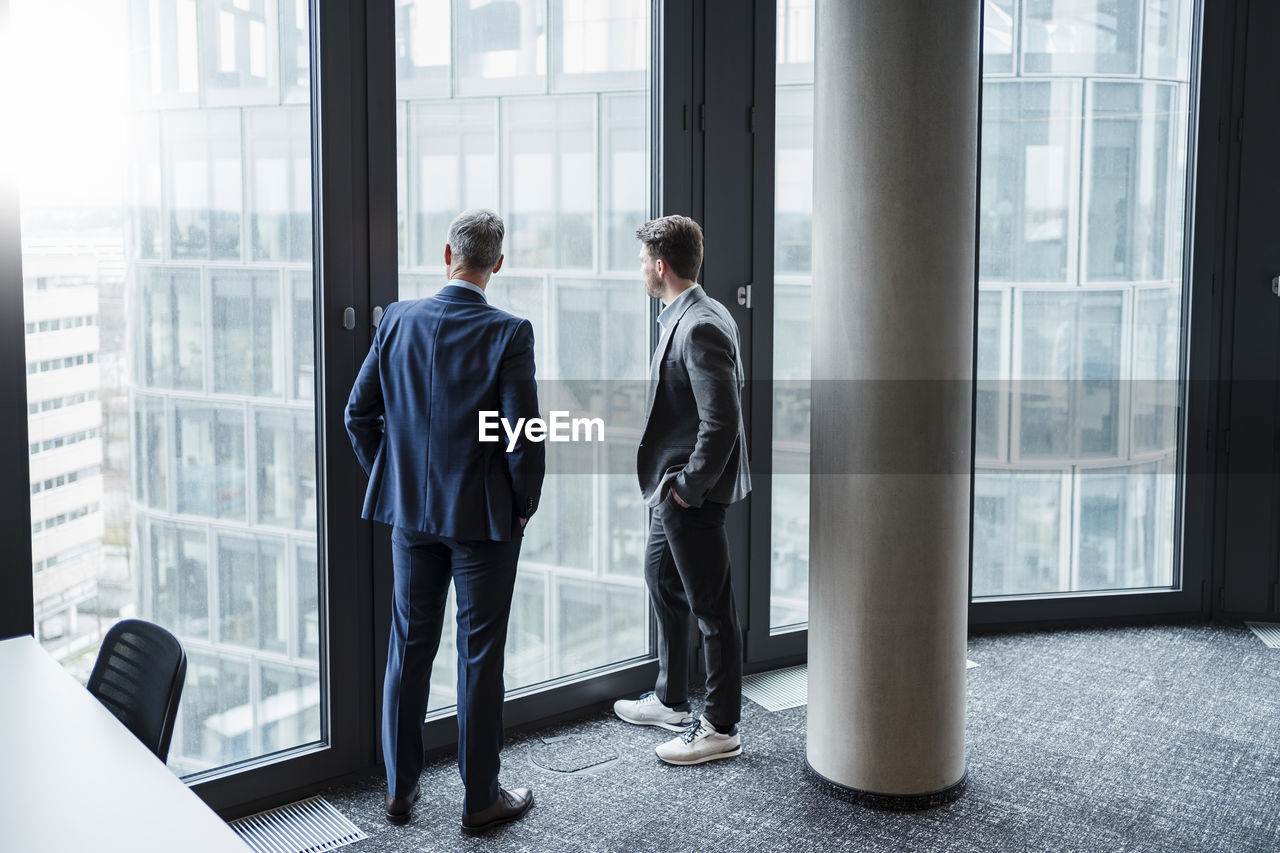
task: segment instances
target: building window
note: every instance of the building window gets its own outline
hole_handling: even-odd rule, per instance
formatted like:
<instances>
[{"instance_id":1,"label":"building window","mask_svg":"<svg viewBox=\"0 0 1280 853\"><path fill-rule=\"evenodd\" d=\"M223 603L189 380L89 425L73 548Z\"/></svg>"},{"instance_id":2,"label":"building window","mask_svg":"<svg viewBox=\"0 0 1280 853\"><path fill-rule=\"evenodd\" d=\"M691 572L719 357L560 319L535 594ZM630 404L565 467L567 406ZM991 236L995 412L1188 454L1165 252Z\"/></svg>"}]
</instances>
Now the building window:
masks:
<instances>
[{"instance_id":1,"label":"building window","mask_svg":"<svg viewBox=\"0 0 1280 853\"><path fill-rule=\"evenodd\" d=\"M646 297L637 282L636 228L649 218L652 177L649 76L649 0L492 0L472 3L400 0L396 6L400 299L431 295L439 286L448 224L461 209L486 206L506 219L505 264L488 286L489 302L533 321L542 406L604 413L612 425L643 418L644 392L632 393L647 374L650 333ZM647 520L634 486L634 443L639 438L621 427L602 444L557 444L538 516L525 538L508 642L508 686L531 687L546 679L629 660L648 653L647 618L643 582L643 545ZM454 704L453 666L434 669L430 708L437 712ZM616 626L621 635L578 654L566 645L575 631L610 632ZM558 584L565 579L590 608L562 611ZM449 659L452 632L446 630L437 660Z\"/></svg>"}]
</instances>

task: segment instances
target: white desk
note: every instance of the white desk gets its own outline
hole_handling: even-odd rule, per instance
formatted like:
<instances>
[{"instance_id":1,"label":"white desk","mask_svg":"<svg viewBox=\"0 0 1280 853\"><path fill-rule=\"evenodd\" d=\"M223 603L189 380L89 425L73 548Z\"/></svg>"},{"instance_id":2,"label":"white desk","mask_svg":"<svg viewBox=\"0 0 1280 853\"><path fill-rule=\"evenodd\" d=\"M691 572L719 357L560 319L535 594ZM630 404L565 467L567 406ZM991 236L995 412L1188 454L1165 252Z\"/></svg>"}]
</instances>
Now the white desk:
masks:
<instances>
[{"instance_id":1,"label":"white desk","mask_svg":"<svg viewBox=\"0 0 1280 853\"><path fill-rule=\"evenodd\" d=\"M16 853L78 853L82 851L159 851L189 853L248 850L239 837L123 725L49 656L31 636L0 640L0 850Z\"/></svg>"}]
</instances>

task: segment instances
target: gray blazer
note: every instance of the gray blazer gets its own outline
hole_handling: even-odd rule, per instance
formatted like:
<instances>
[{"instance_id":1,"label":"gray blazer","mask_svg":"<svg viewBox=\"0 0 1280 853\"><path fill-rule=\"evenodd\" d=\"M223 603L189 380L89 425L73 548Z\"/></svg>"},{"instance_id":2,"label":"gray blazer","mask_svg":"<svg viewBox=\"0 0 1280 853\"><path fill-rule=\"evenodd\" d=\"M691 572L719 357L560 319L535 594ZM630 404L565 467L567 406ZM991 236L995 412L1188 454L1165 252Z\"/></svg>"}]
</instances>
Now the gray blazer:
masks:
<instances>
[{"instance_id":1,"label":"gray blazer","mask_svg":"<svg viewBox=\"0 0 1280 853\"><path fill-rule=\"evenodd\" d=\"M745 379L737 325L726 308L699 288L679 313L651 360L646 418L637 457L637 469L642 492L647 505L654 508L666 498L672 484L685 503L698 508L706 501L729 504L744 498L751 489L746 438L741 406L741 394Z\"/></svg>"}]
</instances>

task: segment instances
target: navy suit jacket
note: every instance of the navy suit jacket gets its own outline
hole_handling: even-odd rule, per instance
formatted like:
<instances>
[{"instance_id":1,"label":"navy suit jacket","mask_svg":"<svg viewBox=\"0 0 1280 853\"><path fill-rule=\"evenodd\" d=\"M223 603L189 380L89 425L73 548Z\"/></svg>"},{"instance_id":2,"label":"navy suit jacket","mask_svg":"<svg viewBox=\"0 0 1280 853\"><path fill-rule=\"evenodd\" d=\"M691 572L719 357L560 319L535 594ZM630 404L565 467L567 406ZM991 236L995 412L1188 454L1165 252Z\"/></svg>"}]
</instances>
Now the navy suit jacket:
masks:
<instances>
[{"instance_id":1,"label":"navy suit jacket","mask_svg":"<svg viewBox=\"0 0 1280 853\"><path fill-rule=\"evenodd\" d=\"M369 479L362 517L396 526L461 540L509 540L521 537L520 517L530 518L537 508L545 470L545 447L521 436L510 453L505 431L498 426L499 442L479 442L479 411L497 411L514 426L518 418L539 417L535 372L533 331L530 322L487 304L478 293L450 284L432 297L392 304L386 309L347 402L345 423L357 456Z\"/></svg>"}]
</instances>

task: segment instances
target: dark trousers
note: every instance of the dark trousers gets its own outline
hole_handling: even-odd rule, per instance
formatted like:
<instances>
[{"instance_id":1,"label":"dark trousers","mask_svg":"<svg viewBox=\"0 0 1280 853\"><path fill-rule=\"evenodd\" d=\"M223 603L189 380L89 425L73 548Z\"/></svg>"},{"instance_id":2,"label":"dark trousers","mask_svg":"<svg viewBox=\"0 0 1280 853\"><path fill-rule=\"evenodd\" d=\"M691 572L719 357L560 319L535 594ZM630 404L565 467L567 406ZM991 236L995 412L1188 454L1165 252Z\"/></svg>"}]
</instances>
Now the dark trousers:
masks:
<instances>
[{"instance_id":1,"label":"dark trousers","mask_svg":"<svg viewBox=\"0 0 1280 853\"><path fill-rule=\"evenodd\" d=\"M688 668L691 619L695 618L702 635L707 675L707 696L704 714L717 729L725 730L739 722L741 711L742 673L741 631L733 596L725 519L726 505L709 502L698 508L682 508L669 496L653 511L646 551L646 583L658 626L659 676L654 690L659 700L670 707L688 702Z\"/></svg>"},{"instance_id":2,"label":"dark trousers","mask_svg":"<svg viewBox=\"0 0 1280 853\"><path fill-rule=\"evenodd\" d=\"M458 762L466 793L464 811L473 812L486 808L498 799L499 754L503 740L504 650L521 541L456 541L397 527L392 534L394 586L390 639L384 687L382 740L389 792L396 797L407 797L417 783L424 763L423 724L427 706L431 668L439 645L450 579L454 582L457 604L457 676Z\"/></svg>"}]
</instances>

